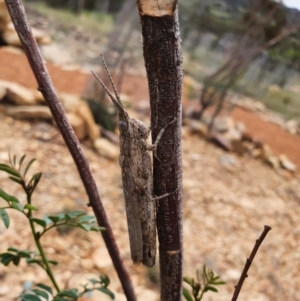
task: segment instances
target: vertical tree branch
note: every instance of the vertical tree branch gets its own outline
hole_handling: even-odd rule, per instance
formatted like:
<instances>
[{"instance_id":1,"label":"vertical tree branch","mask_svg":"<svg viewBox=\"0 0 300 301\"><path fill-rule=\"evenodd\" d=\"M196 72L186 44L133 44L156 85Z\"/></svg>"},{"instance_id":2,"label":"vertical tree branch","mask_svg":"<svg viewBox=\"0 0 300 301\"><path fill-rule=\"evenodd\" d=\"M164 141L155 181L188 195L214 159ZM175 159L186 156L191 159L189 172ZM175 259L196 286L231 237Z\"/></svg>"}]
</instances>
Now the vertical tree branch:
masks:
<instances>
[{"instance_id":1,"label":"vertical tree branch","mask_svg":"<svg viewBox=\"0 0 300 301\"><path fill-rule=\"evenodd\" d=\"M168 197L158 202L157 211L157 224L159 241L161 286L161 300L181 300L182 272L182 176L181 149L181 99L183 74L179 27L177 12L177 0L138 0L138 5L141 21L145 64L147 72L150 96L152 141L155 141L160 130L176 118L175 122L167 128L158 145L157 154L158 159L154 157L154 192L157 196L176 191Z\"/></svg>"},{"instance_id":2,"label":"vertical tree branch","mask_svg":"<svg viewBox=\"0 0 300 301\"><path fill-rule=\"evenodd\" d=\"M248 277L248 271L252 263L257 252L259 247L268 233L272 228L270 226L266 225L265 224L264 229L260 237L256 241L253 249L251 253L249 258L247 258L244 268L238 283L235 287L234 295L233 296L231 301L236 301L237 299L245 279Z\"/></svg>"},{"instance_id":3,"label":"vertical tree branch","mask_svg":"<svg viewBox=\"0 0 300 301\"><path fill-rule=\"evenodd\" d=\"M105 227L106 231L101 232L107 248L124 290L127 300L134 301L136 300L131 281L121 259L119 251L114 238L113 233L106 214L93 176L89 167L89 165L78 140L67 118L64 110L60 102L42 58L39 49L30 29L26 16L24 6L20 0L5 0L8 10L25 52L28 60L38 83L39 89L42 93L51 111L55 121L73 158L87 193L89 200L91 206L97 219L99 226Z\"/></svg>"}]
</instances>

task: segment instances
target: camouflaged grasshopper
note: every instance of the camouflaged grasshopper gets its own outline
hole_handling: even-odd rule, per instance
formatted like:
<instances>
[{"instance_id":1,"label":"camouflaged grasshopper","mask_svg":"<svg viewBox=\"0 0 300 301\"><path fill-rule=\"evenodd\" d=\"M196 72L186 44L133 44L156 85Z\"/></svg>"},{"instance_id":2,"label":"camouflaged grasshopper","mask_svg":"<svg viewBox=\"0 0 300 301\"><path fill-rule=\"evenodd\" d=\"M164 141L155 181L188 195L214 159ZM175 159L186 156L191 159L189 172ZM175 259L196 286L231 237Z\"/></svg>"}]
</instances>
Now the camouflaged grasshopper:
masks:
<instances>
[{"instance_id":1,"label":"camouflaged grasshopper","mask_svg":"<svg viewBox=\"0 0 300 301\"><path fill-rule=\"evenodd\" d=\"M158 197L153 197L153 180L152 165L149 151L153 151L155 156L158 143L166 128L161 129L154 144L150 145L146 142L151 129L146 127L141 121L131 118L125 110L119 96L103 56L101 56L106 70L110 79L115 95L115 98L110 91L96 74L92 72L109 96L119 113L120 148L119 163L122 173L122 180L130 242L131 258L135 264L140 264L141 262L145 265L150 267L154 265L156 253L156 201L168 196L173 193L167 193ZM175 121L173 119L167 126Z\"/></svg>"}]
</instances>

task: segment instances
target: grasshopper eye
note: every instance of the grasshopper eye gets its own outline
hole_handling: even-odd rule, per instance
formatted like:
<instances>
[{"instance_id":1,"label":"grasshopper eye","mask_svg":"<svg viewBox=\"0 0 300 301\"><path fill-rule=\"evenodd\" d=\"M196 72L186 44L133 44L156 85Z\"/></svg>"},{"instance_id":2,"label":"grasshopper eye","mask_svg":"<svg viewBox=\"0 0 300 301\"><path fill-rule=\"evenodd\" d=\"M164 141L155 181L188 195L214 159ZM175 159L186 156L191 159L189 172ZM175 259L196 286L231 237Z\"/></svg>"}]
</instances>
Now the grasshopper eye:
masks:
<instances>
[{"instance_id":1,"label":"grasshopper eye","mask_svg":"<svg viewBox=\"0 0 300 301\"><path fill-rule=\"evenodd\" d=\"M128 129L128 123L123 121L120 121L119 124L119 128L121 133L125 133Z\"/></svg>"}]
</instances>

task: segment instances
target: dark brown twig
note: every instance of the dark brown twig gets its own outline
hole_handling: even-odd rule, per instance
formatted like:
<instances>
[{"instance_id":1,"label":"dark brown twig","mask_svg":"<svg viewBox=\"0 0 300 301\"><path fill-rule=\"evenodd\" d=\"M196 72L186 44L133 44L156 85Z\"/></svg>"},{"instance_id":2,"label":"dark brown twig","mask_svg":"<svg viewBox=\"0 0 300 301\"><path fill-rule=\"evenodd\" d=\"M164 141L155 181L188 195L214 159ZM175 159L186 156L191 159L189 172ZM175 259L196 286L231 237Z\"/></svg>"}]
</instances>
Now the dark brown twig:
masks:
<instances>
[{"instance_id":1,"label":"dark brown twig","mask_svg":"<svg viewBox=\"0 0 300 301\"><path fill-rule=\"evenodd\" d=\"M136 299L130 278L125 268L113 235L112 229L110 225L99 194L94 178L92 174L87 160L80 145L80 143L67 119L65 112L59 100L56 92L54 88L50 77L28 23L23 4L20 0L5 0L8 10L23 47L32 70L38 83L39 89L42 93L50 109L54 119L73 158L89 198L89 203L93 210L99 225L105 227L106 231L101 232L107 248L122 285L125 294L128 300L135 301Z\"/></svg>"},{"instance_id":2,"label":"dark brown twig","mask_svg":"<svg viewBox=\"0 0 300 301\"><path fill-rule=\"evenodd\" d=\"M244 281L247 276L248 278L248 271L252 263L257 252L259 247L265 238L268 233L272 228L270 226L266 225L265 225L262 233L258 240L257 239L254 247L251 253L249 258L247 258L244 268L238 283L235 287L235 290L231 301L236 301L240 292L241 289Z\"/></svg>"},{"instance_id":3,"label":"dark brown twig","mask_svg":"<svg viewBox=\"0 0 300 301\"><path fill-rule=\"evenodd\" d=\"M177 190L159 203L157 210L157 228L159 240L160 271L161 285L161 301L182 301L182 273L183 251L182 218L182 176L181 143L182 108L181 99L183 74L181 44L177 11L177 0L159 1L166 3L170 8L161 13L156 8L160 6L157 1L137 0L141 21L144 57L148 80L151 111L151 121L152 141L156 141L159 131L173 120L177 120L167 128L158 145L157 154L158 159L154 156L153 170L154 194L158 196Z\"/></svg>"}]
</instances>

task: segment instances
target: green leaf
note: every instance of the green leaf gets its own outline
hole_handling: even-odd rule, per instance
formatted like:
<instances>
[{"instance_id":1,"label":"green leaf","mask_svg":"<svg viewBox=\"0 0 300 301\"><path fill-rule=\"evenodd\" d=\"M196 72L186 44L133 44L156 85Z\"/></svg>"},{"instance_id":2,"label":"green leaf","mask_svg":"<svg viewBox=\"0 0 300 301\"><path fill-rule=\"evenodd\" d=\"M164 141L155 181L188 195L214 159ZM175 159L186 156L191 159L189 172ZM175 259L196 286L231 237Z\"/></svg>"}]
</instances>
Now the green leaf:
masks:
<instances>
[{"instance_id":1,"label":"green leaf","mask_svg":"<svg viewBox=\"0 0 300 301\"><path fill-rule=\"evenodd\" d=\"M62 297L75 298L79 297L77 295L77 290L73 289L69 290L67 290L59 292L57 295L57 297Z\"/></svg>"},{"instance_id":2,"label":"green leaf","mask_svg":"<svg viewBox=\"0 0 300 301\"><path fill-rule=\"evenodd\" d=\"M41 301L41 298L40 300L39 296L31 294L23 294L22 296L21 294L22 300L23 301Z\"/></svg>"},{"instance_id":3,"label":"green leaf","mask_svg":"<svg viewBox=\"0 0 300 301\"><path fill-rule=\"evenodd\" d=\"M14 252L18 253L20 251L18 249L11 247L10 246L7 250L7 251Z\"/></svg>"},{"instance_id":4,"label":"green leaf","mask_svg":"<svg viewBox=\"0 0 300 301\"><path fill-rule=\"evenodd\" d=\"M98 283L99 283L99 281L93 278L87 280L92 283L94 285Z\"/></svg>"},{"instance_id":5,"label":"green leaf","mask_svg":"<svg viewBox=\"0 0 300 301\"><path fill-rule=\"evenodd\" d=\"M60 219L58 216L47 216L48 218L49 219L54 223L58 222Z\"/></svg>"},{"instance_id":6,"label":"green leaf","mask_svg":"<svg viewBox=\"0 0 300 301\"><path fill-rule=\"evenodd\" d=\"M19 171L21 169L23 162L26 157L26 155L24 155L20 158L19 163Z\"/></svg>"},{"instance_id":7,"label":"green leaf","mask_svg":"<svg viewBox=\"0 0 300 301\"><path fill-rule=\"evenodd\" d=\"M108 276L106 275L100 275L99 278L101 283L105 285L106 288L110 283L110 280Z\"/></svg>"},{"instance_id":8,"label":"green leaf","mask_svg":"<svg viewBox=\"0 0 300 301\"><path fill-rule=\"evenodd\" d=\"M19 256L25 258L30 258L31 257L30 252L26 250L21 250L23 251L20 251L16 254Z\"/></svg>"},{"instance_id":9,"label":"green leaf","mask_svg":"<svg viewBox=\"0 0 300 301\"><path fill-rule=\"evenodd\" d=\"M34 174L29 182L30 183L26 186L29 188L31 195L32 193L35 189L39 182L42 176L42 173L40 172L35 174Z\"/></svg>"},{"instance_id":10,"label":"green leaf","mask_svg":"<svg viewBox=\"0 0 300 301\"><path fill-rule=\"evenodd\" d=\"M15 197L6 193L5 191L0 188L0 197L4 199L5 201L13 203L20 203L20 201Z\"/></svg>"},{"instance_id":11,"label":"green leaf","mask_svg":"<svg viewBox=\"0 0 300 301\"><path fill-rule=\"evenodd\" d=\"M34 162L35 161L36 161L35 157L34 159L31 159L28 164L24 172L24 177L25 177L30 167Z\"/></svg>"},{"instance_id":12,"label":"green leaf","mask_svg":"<svg viewBox=\"0 0 300 301\"><path fill-rule=\"evenodd\" d=\"M204 292L210 291L209 290L214 292L218 292L219 291L215 288L211 286L207 286L204 288Z\"/></svg>"},{"instance_id":13,"label":"green leaf","mask_svg":"<svg viewBox=\"0 0 300 301\"><path fill-rule=\"evenodd\" d=\"M77 227L81 228L86 231L87 231L87 232L91 230L92 226L93 225L79 223L78 222Z\"/></svg>"},{"instance_id":14,"label":"green leaf","mask_svg":"<svg viewBox=\"0 0 300 301\"><path fill-rule=\"evenodd\" d=\"M41 288L46 291L50 294L53 295L53 293L52 288L44 284L40 283L36 284L36 286L40 288Z\"/></svg>"},{"instance_id":15,"label":"green leaf","mask_svg":"<svg viewBox=\"0 0 300 301\"><path fill-rule=\"evenodd\" d=\"M52 301L70 301L70 299L68 298L59 297L55 297Z\"/></svg>"},{"instance_id":16,"label":"green leaf","mask_svg":"<svg viewBox=\"0 0 300 301\"><path fill-rule=\"evenodd\" d=\"M6 211L5 209L0 209L0 220L1 218L6 228L8 229L10 224L10 220L9 216Z\"/></svg>"},{"instance_id":17,"label":"green leaf","mask_svg":"<svg viewBox=\"0 0 300 301\"><path fill-rule=\"evenodd\" d=\"M202 272L203 278L205 285L208 281L208 278L206 269L206 265L203 265L203 271Z\"/></svg>"},{"instance_id":18,"label":"green leaf","mask_svg":"<svg viewBox=\"0 0 300 301\"><path fill-rule=\"evenodd\" d=\"M15 256L12 260L15 266L18 266L21 259L21 257Z\"/></svg>"},{"instance_id":19,"label":"green leaf","mask_svg":"<svg viewBox=\"0 0 300 301\"><path fill-rule=\"evenodd\" d=\"M73 212L69 212L65 214L66 219L72 219L86 214L85 212L81 211L71 211Z\"/></svg>"},{"instance_id":20,"label":"green leaf","mask_svg":"<svg viewBox=\"0 0 300 301\"><path fill-rule=\"evenodd\" d=\"M194 279L189 277L183 277L183 281L190 285L192 288L194 284Z\"/></svg>"},{"instance_id":21,"label":"green leaf","mask_svg":"<svg viewBox=\"0 0 300 301\"><path fill-rule=\"evenodd\" d=\"M47 224L44 220L36 218L30 218L30 220L36 223L44 228L48 225Z\"/></svg>"},{"instance_id":22,"label":"green leaf","mask_svg":"<svg viewBox=\"0 0 300 301\"><path fill-rule=\"evenodd\" d=\"M38 264L42 266L42 261L37 259L29 258L27 258L26 261L28 263L34 263Z\"/></svg>"},{"instance_id":23,"label":"green leaf","mask_svg":"<svg viewBox=\"0 0 300 301\"><path fill-rule=\"evenodd\" d=\"M30 204L26 204L24 207L24 209L35 210L33 211L38 211L38 208L35 206Z\"/></svg>"},{"instance_id":24,"label":"green leaf","mask_svg":"<svg viewBox=\"0 0 300 301\"><path fill-rule=\"evenodd\" d=\"M189 291L185 288L184 287L182 292L184 297L187 301L194 301L194 300Z\"/></svg>"},{"instance_id":25,"label":"green leaf","mask_svg":"<svg viewBox=\"0 0 300 301\"><path fill-rule=\"evenodd\" d=\"M48 293L45 292L45 291L37 289L33 289L32 291L37 295L42 297L46 299L47 300L49 300L49 296Z\"/></svg>"},{"instance_id":26,"label":"green leaf","mask_svg":"<svg viewBox=\"0 0 300 301\"><path fill-rule=\"evenodd\" d=\"M95 217L90 215L85 215L81 217L80 216L79 223L83 223L91 221L94 221L95 219Z\"/></svg>"},{"instance_id":27,"label":"green leaf","mask_svg":"<svg viewBox=\"0 0 300 301\"><path fill-rule=\"evenodd\" d=\"M1 262L3 265L8 266L11 261L16 257L14 254L8 253L2 253L1 255L0 253Z\"/></svg>"},{"instance_id":28,"label":"green leaf","mask_svg":"<svg viewBox=\"0 0 300 301\"><path fill-rule=\"evenodd\" d=\"M18 178L21 178L21 176L18 171L17 171L13 168L8 165L4 164L0 164L0 170L1 170Z\"/></svg>"},{"instance_id":29,"label":"green leaf","mask_svg":"<svg viewBox=\"0 0 300 301\"><path fill-rule=\"evenodd\" d=\"M21 185L23 185L24 182L22 182L24 181L16 177L10 176L9 175L9 179L10 179L15 182Z\"/></svg>"},{"instance_id":30,"label":"green leaf","mask_svg":"<svg viewBox=\"0 0 300 301\"><path fill-rule=\"evenodd\" d=\"M53 223L54 222L50 219L49 218L46 214L43 218L44 221L46 222L47 226Z\"/></svg>"},{"instance_id":31,"label":"green leaf","mask_svg":"<svg viewBox=\"0 0 300 301\"><path fill-rule=\"evenodd\" d=\"M65 220L65 213L60 213L55 216L59 218L59 221L64 220Z\"/></svg>"},{"instance_id":32,"label":"green leaf","mask_svg":"<svg viewBox=\"0 0 300 301\"><path fill-rule=\"evenodd\" d=\"M11 165L13 165L13 161L12 161L10 152L10 150L8 154L9 156L9 161Z\"/></svg>"},{"instance_id":33,"label":"green leaf","mask_svg":"<svg viewBox=\"0 0 300 301\"><path fill-rule=\"evenodd\" d=\"M16 155L14 155L13 160L13 165L16 166Z\"/></svg>"},{"instance_id":34,"label":"green leaf","mask_svg":"<svg viewBox=\"0 0 300 301\"><path fill-rule=\"evenodd\" d=\"M23 211L23 207L20 203L14 202L11 204L11 207L21 212Z\"/></svg>"},{"instance_id":35,"label":"green leaf","mask_svg":"<svg viewBox=\"0 0 300 301\"><path fill-rule=\"evenodd\" d=\"M97 290L111 297L111 299L115 299L115 297L113 293L108 289L103 287L99 287L101 288L96 288Z\"/></svg>"}]
</instances>

